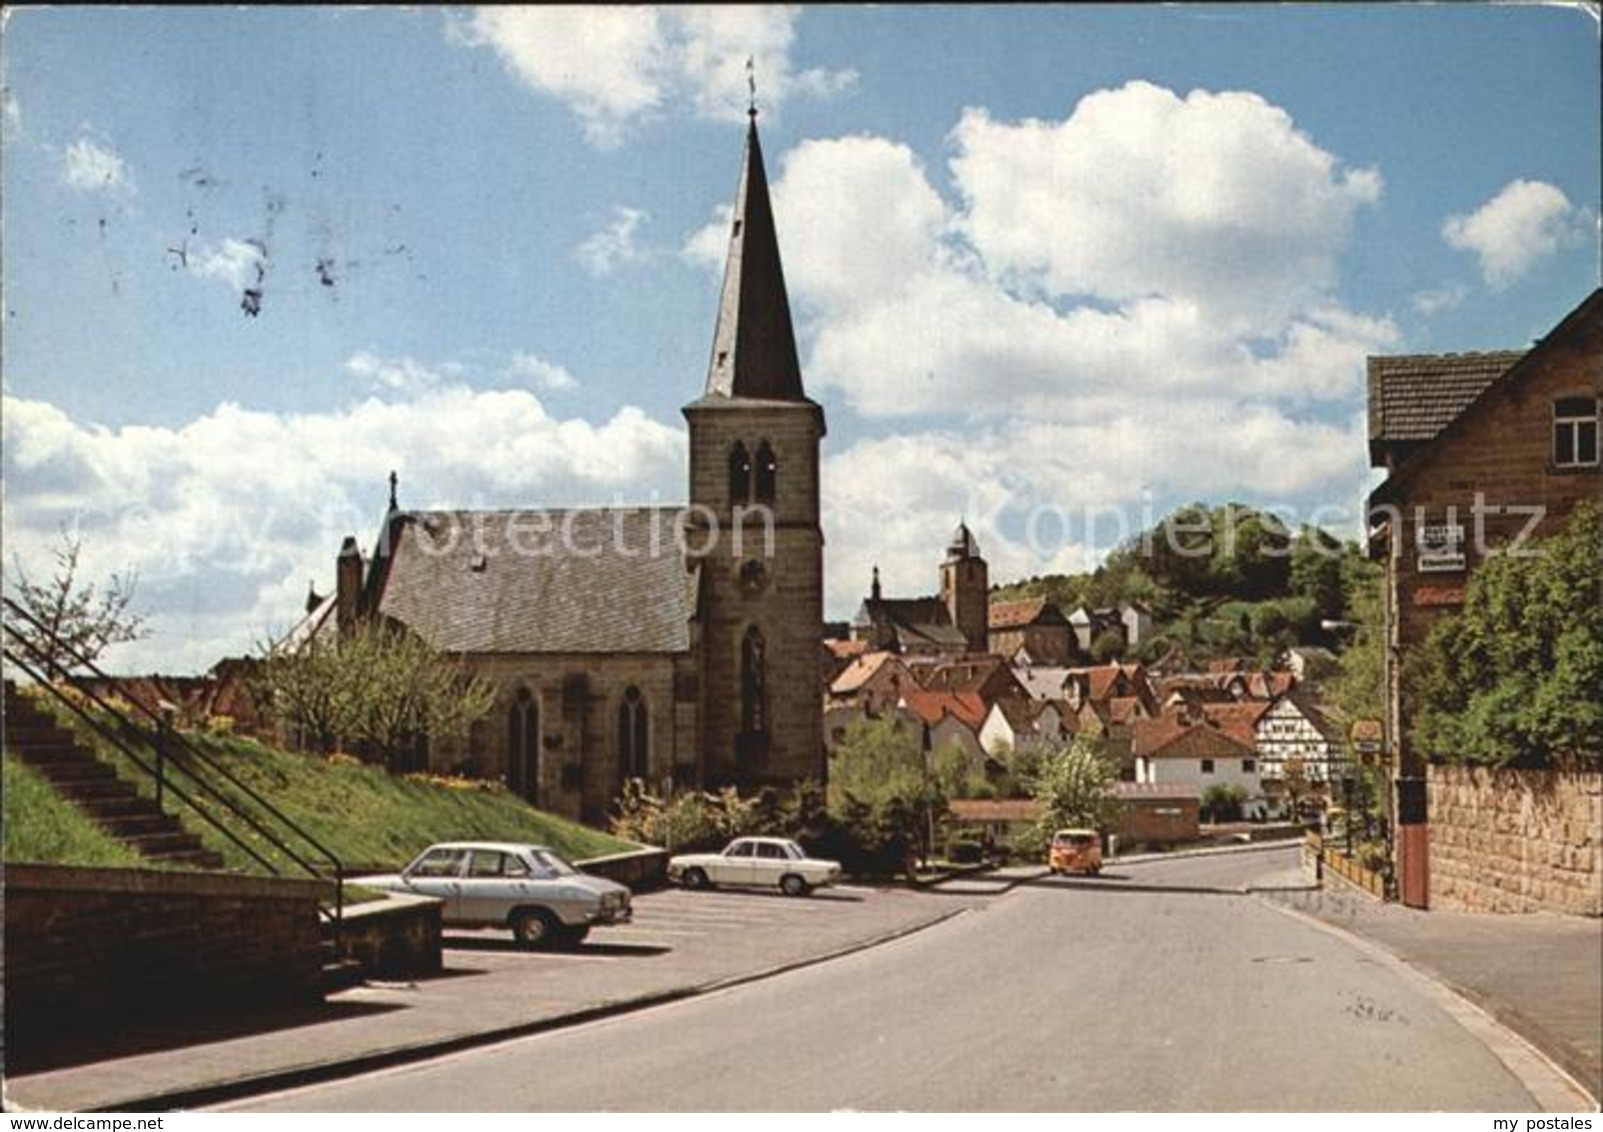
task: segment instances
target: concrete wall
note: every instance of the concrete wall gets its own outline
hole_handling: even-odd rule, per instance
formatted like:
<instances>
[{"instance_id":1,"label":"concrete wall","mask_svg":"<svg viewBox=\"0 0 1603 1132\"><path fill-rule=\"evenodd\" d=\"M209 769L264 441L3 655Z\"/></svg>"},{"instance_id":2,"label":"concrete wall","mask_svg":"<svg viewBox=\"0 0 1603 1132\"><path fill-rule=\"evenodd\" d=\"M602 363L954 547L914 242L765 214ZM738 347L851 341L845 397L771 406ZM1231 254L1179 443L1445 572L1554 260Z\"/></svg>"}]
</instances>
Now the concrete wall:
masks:
<instances>
[{"instance_id":1,"label":"concrete wall","mask_svg":"<svg viewBox=\"0 0 1603 1132\"><path fill-rule=\"evenodd\" d=\"M1595 916L1603 915L1603 774L1548 771L1519 771L1453 766L1430 766L1428 773L1430 907L1490 912L1551 912Z\"/></svg>"},{"instance_id":2,"label":"concrete wall","mask_svg":"<svg viewBox=\"0 0 1603 1132\"><path fill-rule=\"evenodd\" d=\"M364 975L370 978L405 979L436 974L443 968L442 904L439 900L391 893L383 900L346 908L342 931L343 943L348 955L361 963Z\"/></svg>"},{"instance_id":3,"label":"concrete wall","mask_svg":"<svg viewBox=\"0 0 1603 1132\"><path fill-rule=\"evenodd\" d=\"M669 854L666 850L653 847L644 847L638 850L574 862L579 869L588 874L606 878L625 885L635 892L649 891L666 886Z\"/></svg>"},{"instance_id":4,"label":"concrete wall","mask_svg":"<svg viewBox=\"0 0 1603 1132\"><path fill-rule=\"evenodd\" d=\"M328 887L318 882L206 874L8 864L5 871L5 1027L8 1041L91 1026L101 1030L158 1012L164 1017L240 1005L283 1005L317 999L321 957L317 899Z\"/></svg>"}]
</instances>

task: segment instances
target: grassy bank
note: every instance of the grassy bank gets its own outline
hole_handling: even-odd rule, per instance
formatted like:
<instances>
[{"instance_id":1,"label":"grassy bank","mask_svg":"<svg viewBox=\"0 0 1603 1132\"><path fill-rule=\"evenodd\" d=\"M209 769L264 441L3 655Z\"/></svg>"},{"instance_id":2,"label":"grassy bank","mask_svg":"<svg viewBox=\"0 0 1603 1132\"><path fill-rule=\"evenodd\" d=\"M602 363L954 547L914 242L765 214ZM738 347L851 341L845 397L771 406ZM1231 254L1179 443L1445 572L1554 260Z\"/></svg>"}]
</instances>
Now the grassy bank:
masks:
<instances>
[{"instance_id":1,"label":"grassy bank","mask_svg":"<svg viewBox=\"0 0 1603 1132\"><path fill-rule=\"evenodd\" d=\"M573 860L633 849L628 842L535 809L497 783L426 776L399 776L342 755L327 757L288 751L245 738L196 732L186 735L193 744L296 823L348 867L399 867L431 842L464 839L490 839L544 843ZM227 868L253 872L269 871L169 792L163 805L211 848L223 854ZM80 724L74 726L81 739L93 744L103 759L148 797L154 785L121 753ZM180 770L168 780L231 828L240 828L220 804L205 797ZM288 863L260 834L245 832L246 839L255 851L288 873ZM7 857L11 858L9 776L7 780ZM148 764L155 762L152 751L136 748ZM66 726L76 723L66 712L56 712ZM297 846L297 852L316 863L322 862ZM254 813L256 808L230 792Z\"/></svg>"},{"instance_id":2,"label":"grassy bank","mask_svg":"<svg viewBox=\"0 0 1603 1132\"><path fill-rule=\"evenodd\" d=\"M63 799L40 773L9 754L3 757L3 789L4 855L5 861L102 867L130 867L140 865L143 859L131 849L107 835L100 827Z\"/></svg>"}]
</instances>

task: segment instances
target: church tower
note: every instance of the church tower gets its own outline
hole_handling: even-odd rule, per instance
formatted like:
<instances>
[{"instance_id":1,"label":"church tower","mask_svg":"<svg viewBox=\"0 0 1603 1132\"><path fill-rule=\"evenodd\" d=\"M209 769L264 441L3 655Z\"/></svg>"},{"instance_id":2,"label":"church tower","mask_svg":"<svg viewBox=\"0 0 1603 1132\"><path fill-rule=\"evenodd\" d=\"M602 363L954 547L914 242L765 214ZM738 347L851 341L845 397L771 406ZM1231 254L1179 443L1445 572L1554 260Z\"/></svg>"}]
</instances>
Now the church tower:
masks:
<instances>
[{"instance_id":1,"label":"church tower","mask_svg":"<svg viewBox=\"0 0 1603 1132\"><path fill-rule=\"evenodd\" d=\"M748 127L744 163L733 211L728 254L704 396L684 407L690 433L690 485L685 540L700 569L699 699L703 781L751 787L824 777L819 673L823 604L818 448L826 429L822 408L805 396L754 110Z\"/></svg>"},{"instance_id":2,"label":"church tower","mask_svg":"<svg viewBox=\"0 0 1603 1132\"><path fill-rule=\"evenodd\" d=\"M960 522L951 539L940 572L941 599L947 610L952 624L965 638L969 653L988 652L989 592L987 562L980 556L978 544L964 522Z\"/></svg>"}]
</instances>

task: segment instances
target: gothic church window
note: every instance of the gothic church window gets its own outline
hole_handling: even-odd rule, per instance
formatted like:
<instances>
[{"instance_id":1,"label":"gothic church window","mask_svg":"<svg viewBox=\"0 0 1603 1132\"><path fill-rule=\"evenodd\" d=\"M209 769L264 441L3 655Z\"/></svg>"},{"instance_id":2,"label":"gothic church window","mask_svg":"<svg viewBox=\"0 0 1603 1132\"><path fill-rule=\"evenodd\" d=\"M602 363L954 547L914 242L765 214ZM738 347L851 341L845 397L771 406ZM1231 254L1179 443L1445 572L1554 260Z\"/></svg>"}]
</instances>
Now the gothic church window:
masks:
<instances>
[{"instance_id":1,"label":"gothic church window","mask_svg":"<svg viewBox=\"0 0 1603 1132\"><path fill-rule=\"evenodd\" d=\"M757 452L755 466L755 498L758 503L772 503L775 498L777 467L777 460L772 448L767 440L763 440Z\"/></svg>"},{"instance_id":2,"label":"gothic church window","mask_svg":"<svg viewBox=\"0 0 1603 1132\"><path fill-rule=\"evenodd\" d=\"M649 760L649 722L645 702L638 688L631 685L624 692L618 711L618 733L620 777L647 780Z\"/></svg>"},{"instance_id":3,"label":"gothic church window","mask_svg":"<svg viewBox=\"0 0 1603 1132\"><path fill-rule=\"evenodd\" d=\"M762 632L755 626L749 626L744 636L741 653L741 729L748 733L767 732L769 725L766 700L766 647Z\"/></svg>"},{"instance_id":4,"label":"gothic church window","mask_svg":"<svg viewBox=\"0 0 1603 1132\"><path fill-rule=\"evenodd\" d=\"M729 461L729 491L731 503L743 503L750 499L752 487L752 463L750 455L743 442L737 441L731 451Z\"/></svg>"},{"instance_id":5,"label":"gothic church window","mask_svg":"<svg viewBox=\"0 0 1603 1132\"><path fill-rule=\"evenodd\" d=\"M508 717L507 773L509 786L513 793L533 803L539 802L538 748L539 738L539 715L538 706L529 688L520 686L515 695Z\"/></svg>"}]
</instances>

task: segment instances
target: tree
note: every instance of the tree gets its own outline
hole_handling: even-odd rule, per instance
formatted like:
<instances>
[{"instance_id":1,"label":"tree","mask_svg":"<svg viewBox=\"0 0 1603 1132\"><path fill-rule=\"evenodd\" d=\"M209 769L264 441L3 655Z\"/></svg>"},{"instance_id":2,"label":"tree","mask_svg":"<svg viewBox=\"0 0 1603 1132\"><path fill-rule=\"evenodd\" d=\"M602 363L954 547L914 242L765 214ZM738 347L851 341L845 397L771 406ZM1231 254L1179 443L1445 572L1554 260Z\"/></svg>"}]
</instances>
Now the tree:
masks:
<instances>
[{"instance_id":1,"label":"tree","mask_svg":"<svg viewBox=\"0 0 1603 1132\"><path fill-rule=\"evenodd\" d=\"M1235 821L1240 819L1247 796L1246 790L1239 785L1217 783L1207 787L1202 796L1201 805L1210 822Z\"/></svg>"},{"instance_id":2,"label":"tree","mask_svg":"<svg viewBox=\"0 0 1603 1132\"><path fill-rule=\"evenodd\" d=\"M137 574L111 575L102 590L80 578L82 538L63 528L53 554L57 569L49 581L39 584L29 578L19 559L15 558L14 598L31 620L15 618L10 626L26 644L29 655L41 662L47 674L52 676L97 662L108 648L148 637L143 616L131 610L137 582Z\"/></svg>"},{"instance_id":3,"label":"tree","mask_svg":"<svg viewBox=\"0 0 1603 1132\"><path fill-rule=\"evenodd\" d=\"M1603 761L1603 561L1603 510L1593 503L1578 507L1560 532L1535 544L1529 555L1500 554L1486 559L1469 581L1462 612L1435 625L1417 663L1407 673L1409 685L1417 694L1414 739L1421 750L1453 760L1524 766L1582 765L1593 769Z\"/></svg>"},{"instance_id":4,"label":"tree","mask_svg":"<svg viewBox=\"0 0 1603 1132\"><path fill-rule=\"evenodd\" d=\"M909 859L915 846L928 847L926 840L930 828L946 811L946 799L926 760L920 736L892 719L866 719L853 722L832 757L827 789L829 811L861 854L881 865Z\"/></svg>"},{"instance_id":5,"label":"tree","mask_svg":"<svg viewBox=\"0 0 1603 1132\"><path fill-rule=\"evenodd\" d=\"M1070 743L1054 747L1043 754L1033 785L1033 795L1041 810L1035 826L1015 847L1027 852L1033 849L1043 849L1056 829L1068 827L1106 828L1114 820L1116 803L1111 784L1115 777L1114 770L1094 742L1078 737Z\"/></svg>"},{"instance_id":6,"label":"tree","mask_svg":"<svg viewBox=\"0 0 1603 1132\"><path fill-rule=\"evenodd\" d=\"M494 699L494 687L467 672L462 662L439 653L416 635L390 623L366 622L337 642L312 642L295 653L266 656L261 681L268 710L279 723L301 733L326 750L339 741L350 742L394 769L404 768L421 742L464 736L471 724L488 713Z\"/></svg>"},{"instance_id":7,"label":"tree","mask_svg":"<svg viewBox=\"0 0 1603 1132\"><path fill-rule=\"evenodd\" d=\"M1384 620L1381 570L1376 564L1354 557L1346 565L1344 584L1344 606L1349 613L1353 633L1351 641L1340 653L1337 674L1325 687L1337 716L1349 723L1359 719L1381 719L1385 717L1384 642Z\"/></svg>"},{"instance_id":8,"label":"tree","mask_svg":"<svg viewBox=\"0 0 1603 1132\"><path fill-rule=\"evenodd\" d=\"M1098 633L1092 641L1090 650L1092 658L1097 664L1104 664L1116 661L1120 658L1126 647L1125 634L1120 628L1110 627Z\"/></svg>"}]
</instances>

